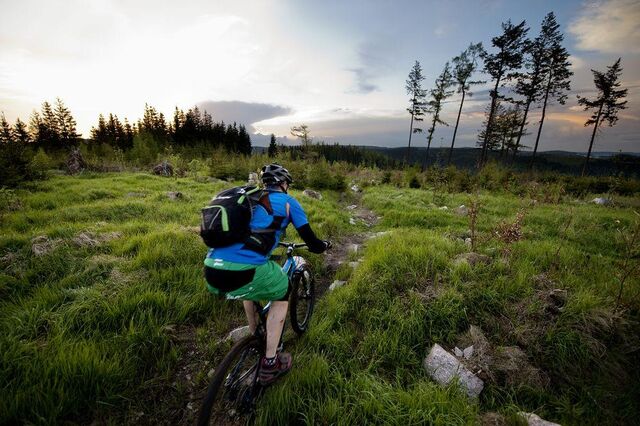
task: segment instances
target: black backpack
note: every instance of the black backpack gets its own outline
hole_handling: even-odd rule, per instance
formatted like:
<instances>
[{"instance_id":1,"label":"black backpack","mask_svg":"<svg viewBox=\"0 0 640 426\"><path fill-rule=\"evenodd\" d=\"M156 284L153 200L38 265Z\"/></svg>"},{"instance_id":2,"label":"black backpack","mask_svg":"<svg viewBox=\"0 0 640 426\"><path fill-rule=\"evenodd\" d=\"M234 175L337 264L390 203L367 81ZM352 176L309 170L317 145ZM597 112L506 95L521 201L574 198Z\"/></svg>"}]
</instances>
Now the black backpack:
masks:
<instances>
[{"instance_id":1,"label":"black backpack","mask_svg":"<svg viewBox=\"0 0 640 426\"><path fill-rule=\"evenodd\" d=\"M235 243L243 242L251 235L250 224L253 208L257 205L262 205L271 215L271 209L267 191L255 186L242 186L226 190L215 196L208 206L202 209L202 218L200 234L205 244L211 248L227 247Z\"/></svg>"}]
</instances>

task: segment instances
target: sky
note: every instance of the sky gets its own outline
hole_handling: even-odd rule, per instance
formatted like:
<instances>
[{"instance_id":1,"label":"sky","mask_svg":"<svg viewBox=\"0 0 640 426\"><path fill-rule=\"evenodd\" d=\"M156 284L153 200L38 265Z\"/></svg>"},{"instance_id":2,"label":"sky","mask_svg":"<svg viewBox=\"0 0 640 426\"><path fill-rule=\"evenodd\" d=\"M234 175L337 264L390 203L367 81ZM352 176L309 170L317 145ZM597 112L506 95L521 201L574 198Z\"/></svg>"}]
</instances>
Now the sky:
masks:
<instances>
[{"instance_id":1,"label":"sky","mask_svg":"<svg viewBox=\"0 0 640 426\"><path fill-rule=\"evenodd\" d=\"M482 42L490 52L491 38L500 34L502 21L528 22L531 37L536 35L544 15L553 10L564 34L574 73L567 105L550 105L542 132L540 150L587 151L591 129L582 126L590 114L577 105L576 95L594 96L592 69L602 70L622 56L622 85L629 89L627 108L614 128L603 127L595 142L595 151L640 152L640 2L636 0L566 0L560 1L495 0L405 1L395 0L252 0L145 1L135 0L0 0L0 109L11 123L19 116L24 122L46 100L52 102L59 96L71 110L85 138L100 114L114 113L133 122L142 116L145 102L170 116L176 106L185 110L195 105L212 113L215 121L244 123L251 132L254 145L266 145L272 132L284 143L296 143L289 130L294 125L307 124L315 141L361 145L406 146L409 130L408 98L404 83L415 60L420 61L426 78L423 86L428 89L447 62L473 42ZM465 101L455 146L474 146L488 100L488 85L475 88L475 95ZM432 147L450 146L460 98L453 95L445 105L442 118L452 126L436 127ZM525 145L533 145L540 111L537 106L532 113ZM414 136L411 146L426 146L425 134Z\"/></svg>"}]
</instances>

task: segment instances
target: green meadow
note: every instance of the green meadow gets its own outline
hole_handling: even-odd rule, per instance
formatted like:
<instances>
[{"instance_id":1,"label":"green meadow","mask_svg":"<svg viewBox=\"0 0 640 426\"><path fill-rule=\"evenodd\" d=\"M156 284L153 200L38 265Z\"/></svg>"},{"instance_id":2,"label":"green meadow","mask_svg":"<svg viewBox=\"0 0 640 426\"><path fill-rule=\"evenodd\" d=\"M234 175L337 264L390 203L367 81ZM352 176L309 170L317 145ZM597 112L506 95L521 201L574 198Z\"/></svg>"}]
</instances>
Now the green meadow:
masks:
<instances>
[{"instance_id":1,"label":"green meadow","mask_svg":"<svg viewBox=\"0 0 640 426\"><path fill-rule=\"evenodd\" d=\"M640 326L640 278L632 273L619 286L627 267L637 265L637 245L629 251L623 246L638 221L639 198L618 196L610 207L589 203L595 195L547 197L533 191L448 192L440 188L411 189L387 184L366 186L361 196L324 189L322 200L306 198L297 189L291 193L302 202L317 233L339 244L353 235L381 233L366 241L360 264L353 270L338 269L339 278L348 278L348 284L321 297L308 333L287 346L294 356L294 371L264 394L256 414L256 424L479 424L486 412L500 413L508 422L518 422L517 411L534 412L546 419L564 424L632 424L640 415ZM216 193L233 183L203 178L164 178L142 173L86 173L77 177L56 176L15 192L4 191L0 216L0 424L33 423L188 423L194 421L185 398L197 399L207 386L207 372L231 346L223 337L244 320L240 304L220 300L205 292L201 263L206 249L197 232L200 208ZM434 342L450 350L471 325L479 327L493 347L519 346L544 380L535 383L491 375L478 401L469 400L455 384L444 388L431 381L421 364ZM174 383L178 370L195 350L200 355L193 380L195 397ZM345 207L355 202L381 217L375 226L349 224L353 213ZM469 239L484 261L473 265L454 259L471 250ZM331 282L321 257L307 254L318 276ZM550 312L545 296L556 289L564 295L561 305ZM454 210L461 205L474 206L475 223ZM167 192L180 192L182 196L172 201ZM290 230L288 240L296 240L295 231Z\"/></svg>"}]
</instances>

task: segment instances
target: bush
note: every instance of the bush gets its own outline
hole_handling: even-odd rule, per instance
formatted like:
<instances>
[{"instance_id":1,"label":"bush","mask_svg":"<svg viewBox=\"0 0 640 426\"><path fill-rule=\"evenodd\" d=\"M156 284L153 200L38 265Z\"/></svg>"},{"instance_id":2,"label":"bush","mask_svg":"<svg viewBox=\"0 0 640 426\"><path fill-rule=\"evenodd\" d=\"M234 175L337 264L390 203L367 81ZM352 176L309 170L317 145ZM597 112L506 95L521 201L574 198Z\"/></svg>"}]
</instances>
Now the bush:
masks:
<instances>
[{"instance_id":1,"label":"bush","mask_svg":"<svg viewBox=\"0 0 640 426\"><path fill-rule=\"evenodd\" d=\"M14 142L0 144L0 186L14 187L18 186L21 182L34 179L35 177L31 168L31 161L30 154L25 145Z\"/></svg>"},{"instance_id":2,"label":"bush","mask_svg":"<svg viewBox=\"0 0 640 426\"><path fill-rule=\"evenodd\" d=\"M30 166L32 171L35 178L40 179L45 179L48 175L48 170L51 168L52 162L50 158L44 151L41 147L39 149L31 160Z\"/></svg>"}]
</instances>

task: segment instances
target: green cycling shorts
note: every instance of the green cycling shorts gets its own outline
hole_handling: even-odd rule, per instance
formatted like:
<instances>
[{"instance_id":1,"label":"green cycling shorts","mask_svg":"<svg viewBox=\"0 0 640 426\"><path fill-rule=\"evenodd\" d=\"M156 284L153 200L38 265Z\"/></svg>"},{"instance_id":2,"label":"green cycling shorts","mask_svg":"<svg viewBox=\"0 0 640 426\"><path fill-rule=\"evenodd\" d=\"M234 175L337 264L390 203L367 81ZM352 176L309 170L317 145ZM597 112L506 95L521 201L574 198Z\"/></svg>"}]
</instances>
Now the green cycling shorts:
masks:
<instances>
[{"instance_id":1,"label":"green cycling shorts","mask_svg":"<svg viewBox=\"0 0 640 426\"><path fill-rule=\"evenodd\" d=\"M206 284L208 291L214 294L224 296L228 299L235 300L268 301L283 299L288 290L288 277L281 268L279 264L273 261L269 261L265 264L259 265L242 264L238 263L223 261L216 259L207 258L204 263L207 266L217 269L222 269L232 271L241 271L255 268L255 272L253 280L247 284L237 289L224 293L207 283Z\"/></svg>"}]
</instances>

